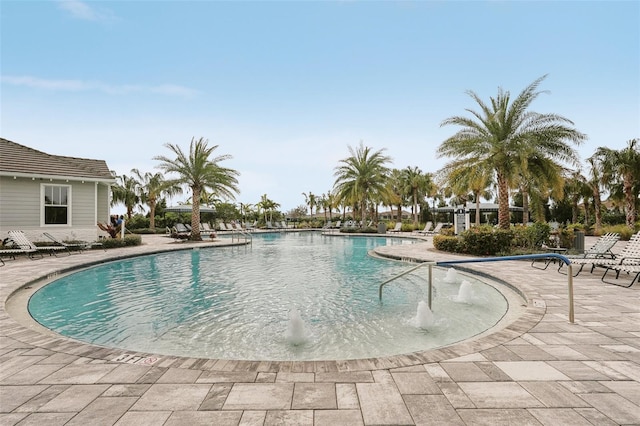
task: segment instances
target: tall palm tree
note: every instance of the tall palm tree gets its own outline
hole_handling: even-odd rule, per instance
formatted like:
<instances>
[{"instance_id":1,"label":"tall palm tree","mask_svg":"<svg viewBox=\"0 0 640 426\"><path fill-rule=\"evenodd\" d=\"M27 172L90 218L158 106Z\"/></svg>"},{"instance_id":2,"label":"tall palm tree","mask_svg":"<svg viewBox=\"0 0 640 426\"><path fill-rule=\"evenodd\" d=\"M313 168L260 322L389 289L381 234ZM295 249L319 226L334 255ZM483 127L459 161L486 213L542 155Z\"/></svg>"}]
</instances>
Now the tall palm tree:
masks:
<instances>
[{"instance_id":1,"label":"tall palm tree","mask_svg":"<svg viewBox=\"0 0 640 426\"><path fill-rule=\"evenodd\" d=\"M430 183L429 181L429 177L422 172L418 167L411 167L409 166L402 170L402 179L406 192L412 199L413 220L416 227L418 223L418 201L425 198Z\"/></svg>"},{"instance_id":2,"label":"tall palm tree","mask_svg":"<svg viewBox=\"0 0 640 426\"><path fill-rule=\"evenodd\" d=\"M140 183L133 177L129 177L125 175L116 176L117 183L112 187L112 196L111 207L118 203L121 203L125 205L127 212L127 218L131 219L134 209L140 203L139 190Z\"/></svg>"},{"instance_id":3,"label":"tall palm tree","mask_svg":"<svg viewBox=\"0 0 640 426\"><path fill-rule=\"evenodd\" d=\"M565 179L564 195L570 203L572 212L572 223L578 223L579 204L582 199L583 201L584 188L586 184L586 179L580 172L580 170L566 170L567 176ZM586 202L585 207L586 209Z\"/></svg>"},{"instance_id":4,"label":"tall palm tree","mask_svg":"<svg viewBox=\"0 0 640 426\"><path fill-rule=\"evenodd\" d=\"M620 191L624 197L626 225L633 229L637 215L637 206L639 202L640 192L640 139L635 138L627 141L628 146L620 150L615 150L605 147L599 147L594 155L602 163L602 172L603 180L611 192Z\"/></svg>"},{"instance_id":5,"label":"tall palm tree","mask_svg":"<svg viewBox=\"0 0 640 426\"><path fill-rule=\"evenodd\" d=\"M601 205L602 207L601 191L603 184L602 174L603 166L599 157L595 155L593 155L586 160L590 167L588 180L587 181L587 185L591 188L594 205L595 224L594 225L596 233L602 228L602 216Z\"/></svg>"},{"instance_id":6,"label":"tall palm tree","mask_svg":"<svg viewBox=\"0 0 640 426\"><path fill-rule=\"evenodd\" d=\"M332 191L328 191L325 195L324 193L322 197L323 203L323 207L325 211L325 220L326 218L326 212L330 213L329 214L329 220L332 221L332 219L333 209L337 207L336 202L336 198Z\"/></svg>"},{"instance_id":7,"label":"tall palm tree","mask_svg":"<svg viewBox=\"0 0 640 426\"><path fill-rule=\"evenodd\" d=\"M269 221L272 221L273 215L274 210L281 206L277 203L275 201L271 200L267 197L267 194L263 194L261 197L261 201L256 205L263 210L265 223L267 220L267 213L269 213Z\"/></svg>"},{"instance_id":8,"label":"tall palm tree","mask_svg":"<svg viewBox=\"0 0 640 426\"><path fill-rule=\"evenodd\" d=\"M155 213L157 202L165 196L171 196L183 193L182 192L182 187L174 183L165 181L164 176L159 172L155 173L147 172L143 174L137 169L133 168L130 172L137 177L139 183L138 188L140 201L148 205L150 210L150 227L151 229L155 228Z\"/></svg>"},{"instance_id":9,"label":"tall palm tree","mask_svg":"<svg viewBox=\"0 0 640 426\"><path fill-rule=\"evenodd\" d=\"M317 207L317 197L311 192L307 193L302 193L303 196L304 194L305 199L305 203L308 207L309 205L310 212L310 216L313 216L313 211L314 207Z\"/></svg>"},{"instance_id":10,"label":"tall palm tree","mask_svg":"<svg viewBox=\"0 0 640 426\"><path fill-rule=\"evenodd\" d=\"M178 177L170 181L173 184L189 186L192 192L192 215L191 222L192 230L190 239L198 241L202 240L199 227L200 221L200 206L201 192L208 188L215 194L232 200L239 191L237 187L239 173L235 170L220 166L219 163L232 157L228 155L222 155L210 158L219 145L208 147L208 141L203 138L196 140L192 138L188 154L184 152L179 146L170 143L164 144L176 157L157 156L153 158L161 163L157 166L166 173L175 173Z\"/></svg>"},{"instance_id":11,"label":"tall palm tree","mask_svg":"<svg viewBox=\"0 0 640 426\"><path fill-rule=\"evenodd\" d=\"M393 217L393 207L397 207L397 217L400 222L402 215L402 209L405 204L406 198L406 193L403 181L403 171L399 169L394 168L389 171L386 181L384 193L380 200L384 206L390 206L391 213L391 217Z\"/></svg>"},{"instance_id":12,"label":"tall palm tree","mask_svg":"<svg viewBox=\"0 0 640 426\"><path fill-rule=\"evenodd\" d=\"M385 149L383 149L373 152L371 147L365 147L361 141L358 148L348 147L350 156L341 160L335 170L334 176L336 177L335 186L337 195L340 200L345 199L353 200L355 204L359 206L359 211L361 214L361 220L364 222L366 218L367 204L385 191L385 181L389 170L386 165L392 159L384 154Z\"/></svg>"},{"instance_id":13,"label":"tall palm tree","mask_svg":"<svg viewBox=\"0 0 640 426\"><path fill-rule=\"evenodd\" d=\"M471 166L489 167L494 170L497 184L499 209L498 220L500 228L508 228L510 224L509 215L509 189L513 186L515 178L521 171L529 155L548 158L554 161L574 165L578 165L578 154L567 142L579 144L587 137L572 127L573 123L568 119L556 114L542 114L528 110L531 104L542 92L537 90L546 75L537 79L527 87L512 101L510 93L500 88L496 97L491 97L489 105L485 104L476 93L467 90L467 94L480 106L480 112L467 109L474 117L453 116L444 120L440 126L453 125L462 127L457 133L444 141L437 150L438 155L466 161Z\"/></svg>"}]
</instances>

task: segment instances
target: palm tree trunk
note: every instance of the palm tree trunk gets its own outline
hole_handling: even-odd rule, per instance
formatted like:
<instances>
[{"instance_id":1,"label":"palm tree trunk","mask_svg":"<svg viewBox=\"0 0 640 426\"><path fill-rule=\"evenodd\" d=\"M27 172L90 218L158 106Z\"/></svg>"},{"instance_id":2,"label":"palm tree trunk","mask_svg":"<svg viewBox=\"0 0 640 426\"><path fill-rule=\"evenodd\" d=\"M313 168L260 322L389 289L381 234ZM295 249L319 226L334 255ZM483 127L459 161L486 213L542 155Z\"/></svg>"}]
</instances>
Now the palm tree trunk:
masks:
<instances>
[{"instance_id":1,"label":"palm tree trunk","mask_svg":"<svg viewBox=\"0 0 640 426\"><path fill-rule=\"evenodd\" d=\"M477 191L475 194L476 207L475 216L475 224L476 226L480 226L480 199L479 194Z\"/></svg>"},{"instance_id":2,"label":"palm tree trunk","mask_svg":"<svg viewBox=\"0 0 640 426\"><path fill-rule=\"evenodd\" d=\"M200 201L201 189L198 187L192 187L193 194L192 201L192 208L191 227L192 227L190 239L194 241L202 241L199 228L200 222Z\"/></svg>"},{"instance_id":3,"label":"palm tree trunk","mask_svg":"<svg viewBox=\"0 0 640 426\"><path fill-rule=\"evenodd\" d=\"M623 183L623 190L625 198L626 210L626 225L633 230L635 222L636 215L635 204L635 198L633 192L633 177L631 173L624 174Z\"/></svg>"},{"instance_id":4,"label":"palm tree trunk","mask_svg":"<svg viewBox=\"0 0 640 426\"><path fill-rule=\"evenodd\" d=\"M593 189L595 217L595 232L599 231L602 225L601 204L601 198L599 188L596 184Z\"/></svg>"},{"instance_id":5,"label":"palm tree trunk","mask_svg":"<svg viewBox=\"0 0 640 426\"><path fill-rule=\"evenodd\" d=\"M501 173L497 173L498 193L498 202L499 206L498 217L498 226L503 229L509 229L510 225L509 198L508 183L506 177Z\"/></svg>"},{"instance_id":6,"label":"palm tree trunk","mask_svg":"<svg viewBox=\"0 0 640 426\"><path fill-rule=\"evenodd\" d=\"M414 226L417 226L418 224L418 218L417 199L417 190L414 189L413 194L413 198L414 218Z\"/></svg>"},{"instance_id":7,"label":"palm tree trunk","mask_svg":"<svg viewBox=\"0 0 640 426\"><path fill-rule=\"evenodd\" d=\"M522 192L523 202L523 225L526 225L529 221L529 200L528 191L524 188Z\"/></svg>"},{"instance_id":8,"label":"palm tree trunk","mask_svg":"<svg viewBox=\"0 0 640 426\"><path fill-rule=\"evenodd\" d=\"M155 200L150 200L149 204L150 208L150 227L151 229L155 229L155 216L156 204Z\"/></svg>"}]
</instances>

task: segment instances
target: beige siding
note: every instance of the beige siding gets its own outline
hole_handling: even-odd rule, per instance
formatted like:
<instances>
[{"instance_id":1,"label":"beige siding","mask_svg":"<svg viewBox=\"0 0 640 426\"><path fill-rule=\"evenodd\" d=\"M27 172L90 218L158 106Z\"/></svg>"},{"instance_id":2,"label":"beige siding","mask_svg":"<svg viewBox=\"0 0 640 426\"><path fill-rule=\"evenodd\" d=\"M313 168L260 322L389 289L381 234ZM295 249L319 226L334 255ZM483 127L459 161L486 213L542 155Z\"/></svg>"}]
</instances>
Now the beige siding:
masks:
<instances>
[{"instance_id":1,"label":"beige siding","mask_svg":"<svg viewBox=\"0 0 640 426\"><path fill-rule=\"evenodd\" d=\"M43 181L39 179L19 178L0 176L0 237L4 238L9 230L19 229L24 231L32 241L47 241L42 233L47 232L61 239L70 240L85 240L92 241L98 239L99 231L96 225L96 217L108 217L108 190L106 185L88 181L71 181L61 180ZM69 225L42 226L41 184L67 185L71 186L71 219ZM98 188L98 208L96 204L96 188Z\"/></svg>"}]
</instances>

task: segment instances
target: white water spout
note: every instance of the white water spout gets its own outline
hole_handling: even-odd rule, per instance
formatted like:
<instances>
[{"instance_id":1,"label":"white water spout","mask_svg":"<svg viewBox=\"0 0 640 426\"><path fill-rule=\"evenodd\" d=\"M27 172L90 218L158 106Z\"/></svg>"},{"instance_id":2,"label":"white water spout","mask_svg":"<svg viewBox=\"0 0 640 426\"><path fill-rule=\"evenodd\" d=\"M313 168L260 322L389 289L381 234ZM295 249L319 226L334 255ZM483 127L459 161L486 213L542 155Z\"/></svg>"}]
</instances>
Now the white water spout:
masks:
<instances>
[{"instance_id":1,"label":"white water spout","mask_svg":"<svg viewBox=\"0 0 640 426\"><path fill-rule=\"evenodd\" d=\"M286 332L285 337L288 343L295 346L303 344L306 340L306 336L304 328L305 326L304 322L301 317L300 312L295 307L290 311L289 316L288 327Z\"/></svg>"},{"instance_id":2,"label":"white water spout","mask_svg":"<svg viewBox=\"0 0 640 426\"><path fill-rule=\"evenodd\" d=\"M418 305L417 310L416 317L414 318L414 322L415 326L422 329L426 329L431 327L434 323L434 317L432 312L428 305L425 301L420 301Z\"/></svg>"},{"instance_id":3,"label":"white water spout","mask_svg":"<svg viewBox=\"0 0 640 426\"><path fill-rule=\"evenodd\" d=\"M460 286L456 300L457 302L470 304L473 301L474 293L472 285L469 281L463 280Z\"/></svg>"},{"instance_id":4,"label":"white water spout","mask_svg":"<svg viewBox=\"0 0 640 426\"><path fill-rule=\"evenodd\" d=\"M458 279L457 276L457 270L453 268L449 268L444 279L444 282L449 283L456 283Z\"/></svg>"}]
</instances>

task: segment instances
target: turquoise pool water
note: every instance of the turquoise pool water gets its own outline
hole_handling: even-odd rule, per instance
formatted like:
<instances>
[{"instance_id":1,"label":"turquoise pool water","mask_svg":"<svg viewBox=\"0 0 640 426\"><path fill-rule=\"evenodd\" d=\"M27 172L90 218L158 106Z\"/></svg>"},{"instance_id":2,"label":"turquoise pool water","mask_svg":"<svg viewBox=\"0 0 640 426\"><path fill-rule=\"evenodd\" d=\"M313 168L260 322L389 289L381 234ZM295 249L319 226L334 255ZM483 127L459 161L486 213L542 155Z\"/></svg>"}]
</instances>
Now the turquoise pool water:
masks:
<instances>
[{"instance_id":1,"label":"turquoise pool water","mask_svg":"<svg viewBox=\"0 0 640 426\"><path fill-rule=\"evenodd\" d=\"M507 310L507 301L496 289L468 276L462 277L473 286L473 299L459 304L460 282L444 282L445 271L434 270L436 295L433 301L434 324L425 329L416 326L416 310L420 301L426 298L426 267L384 288L384 304L378 300L378 284L414 265L374 258L366 254L377 245L410 244L409 240L380 237L329 237L310 232L255 235L251 247L206 248L139 257L100 265L65 276L41 288L30 299L28 309L35 320L58 333L84 342L129 350L179 356L253 360L311 360L379 357L439 347L471 337L495 325ZM298 310L304 331L301 339L293 340L287 334L292 324L289 315Z\"/></svg>"}]
</instances>

